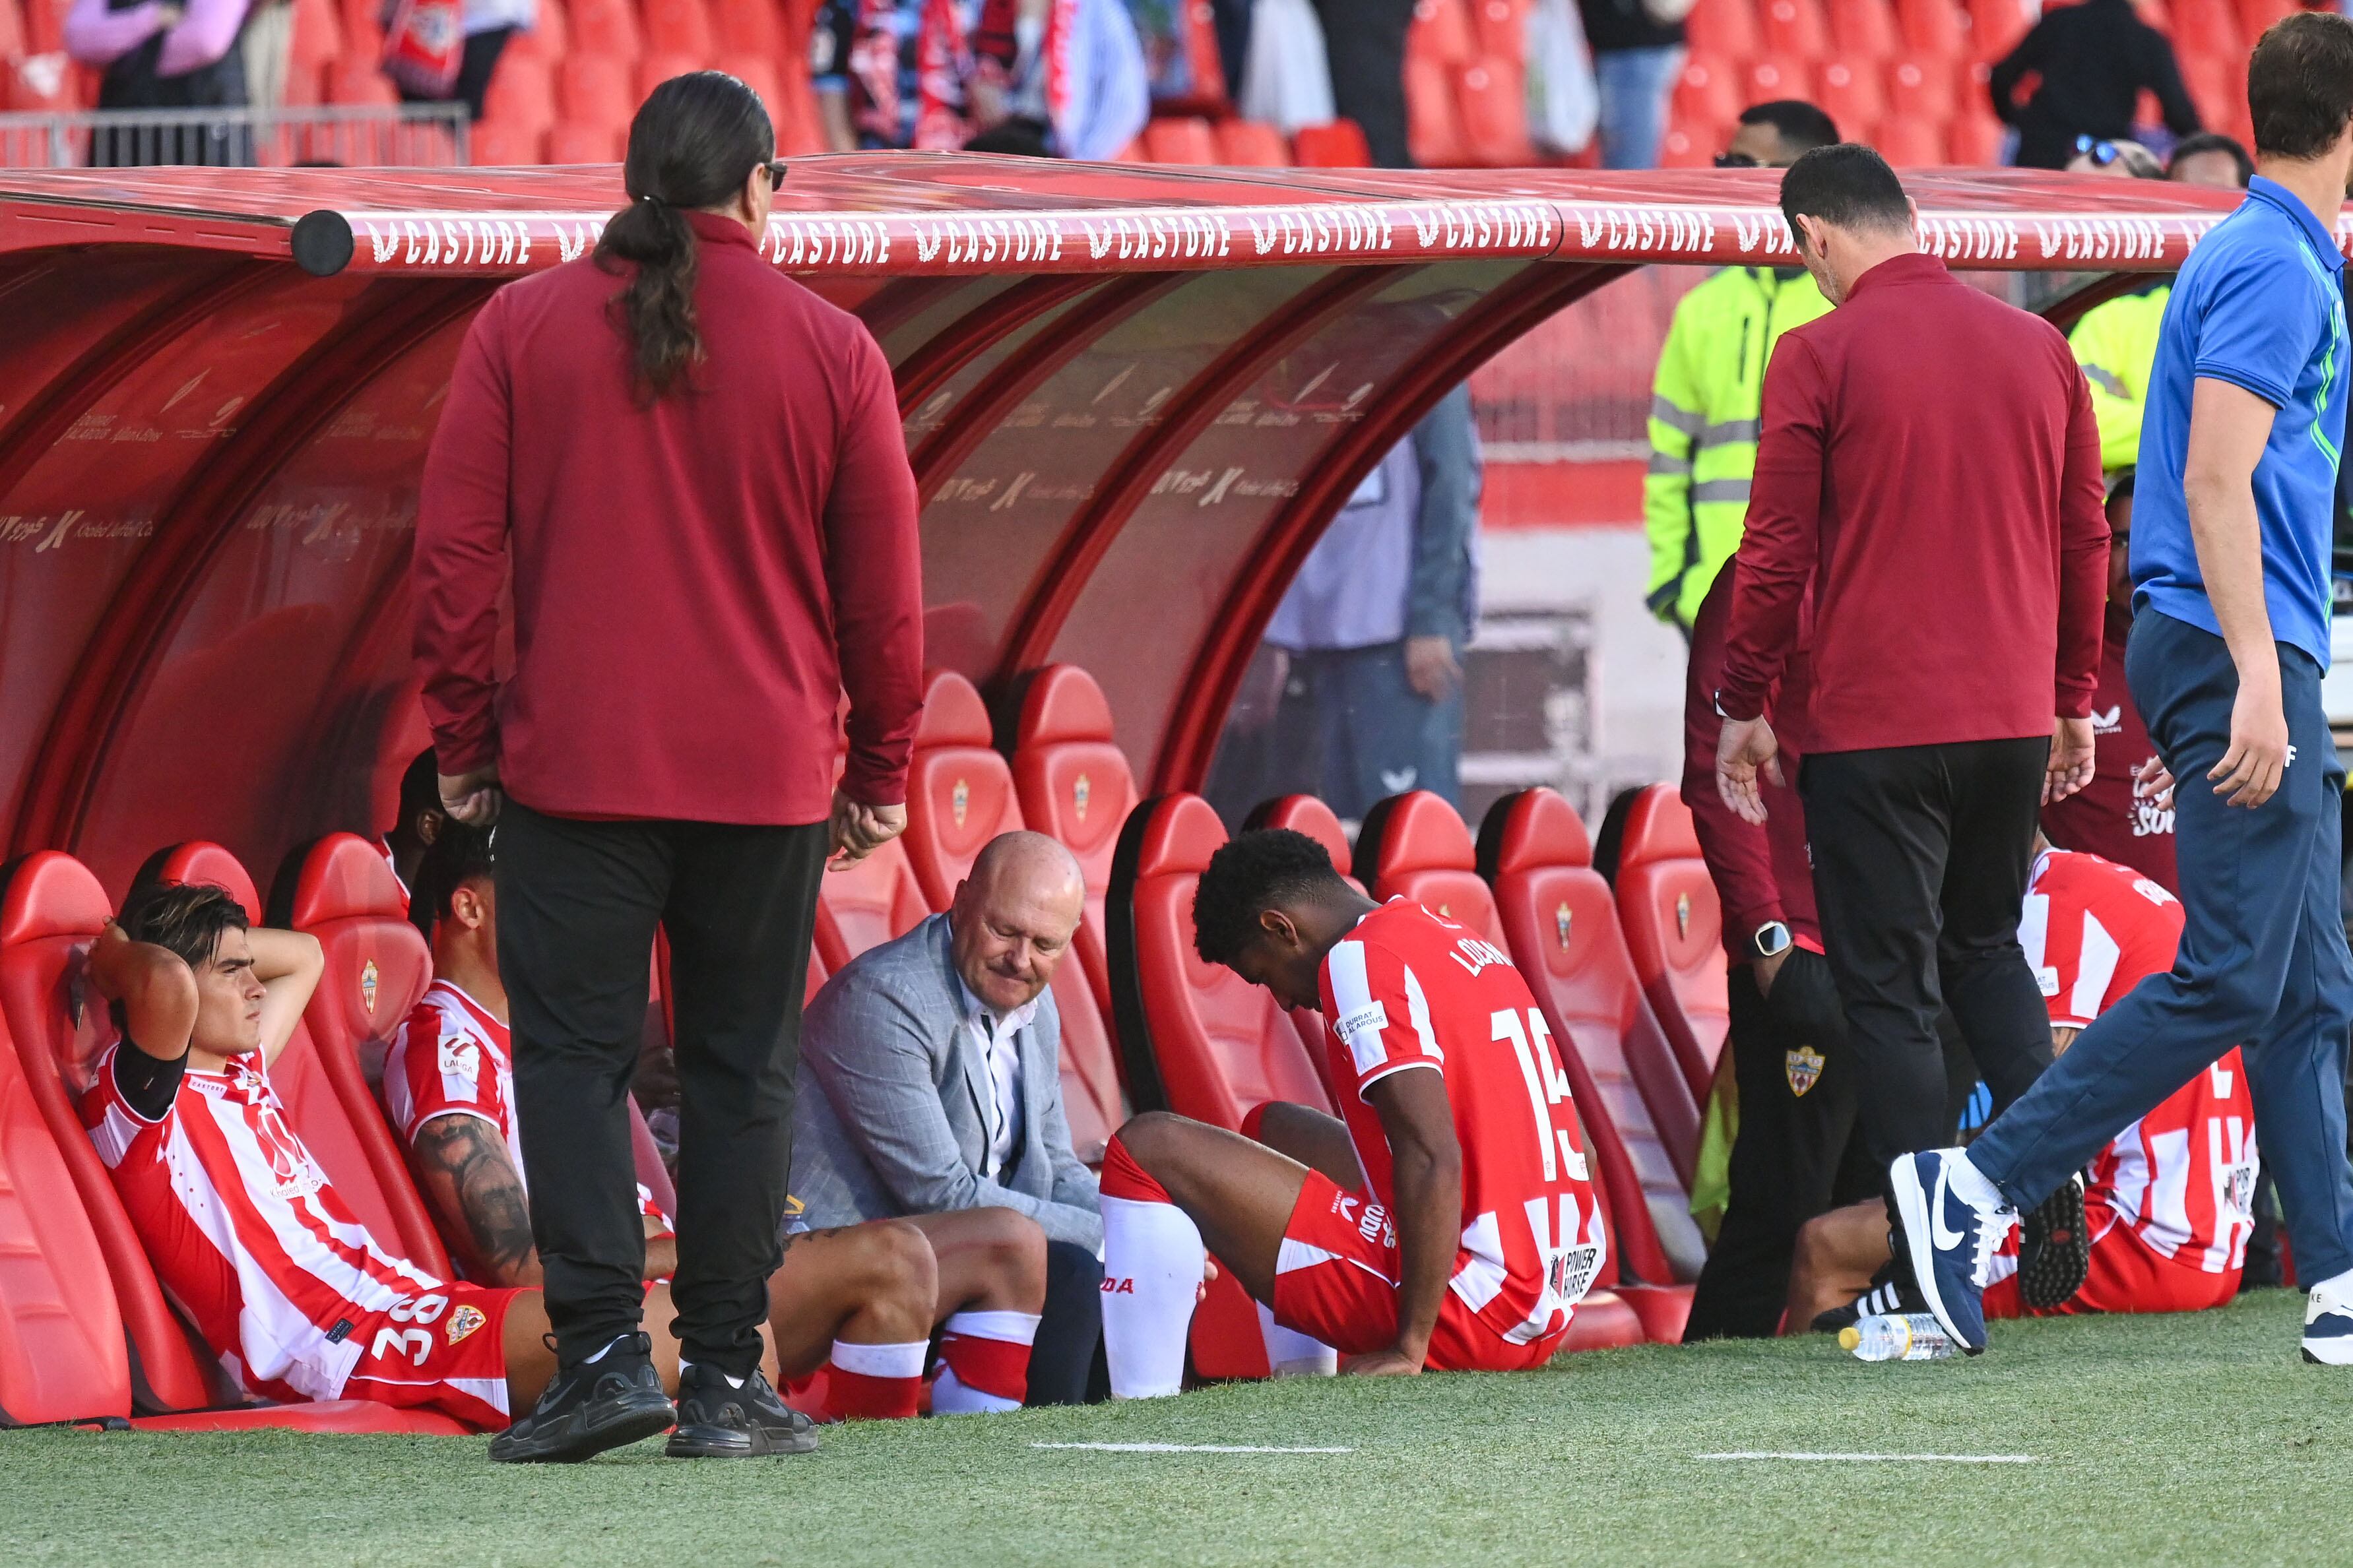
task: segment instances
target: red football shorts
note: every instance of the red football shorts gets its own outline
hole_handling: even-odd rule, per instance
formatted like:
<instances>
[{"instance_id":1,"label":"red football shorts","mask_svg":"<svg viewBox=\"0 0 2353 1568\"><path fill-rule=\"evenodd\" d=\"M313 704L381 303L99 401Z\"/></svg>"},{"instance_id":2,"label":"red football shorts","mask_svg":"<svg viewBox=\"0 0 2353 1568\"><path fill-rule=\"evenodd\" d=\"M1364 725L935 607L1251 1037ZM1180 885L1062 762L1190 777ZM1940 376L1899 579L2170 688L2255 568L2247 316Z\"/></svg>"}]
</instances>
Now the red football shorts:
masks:
<instances>
[{"instance_id":1,"label":"red football shorts","mask_svg":"<svg viewBox=\"0 0 2353 1568\"><path fill-rule=\"evenodd\" d=\"M520 1289L493 1289L457 1281L397 1303L387 1310L360 1315L347 1337L362 1352L343 1389L343 1397L400 1406L436 1408L482 1431L498 1431L511 1425L503 1342L503 1321Z\"/></svg>"},{"instance_id":2,"label":"red football shorts","mask_svg":"<svg viewBox=\"0 0 2353 1568\"><path fill-rule=\"evenodd\" d=\"M2235 1297L2242 1275L2237 1269L2214 1274L2157 1254L2126 1225L2111 1220L2091 1247L2086 1279L2077 1291L2056 1308L2021 1311L2015 1274L1989 1284L1983 1297L1983 1310L1988 1319L2096 1313L2161 1313L2201 1310L2223 1305ZM2089 1217L2095 1226L2104 1215L2095 1207Z\"/></svg>"},{"instance_id":3,"label":"red football shorts","mask_svg":"<svg viewBox=\"0 0 2353 1568\"><path fill-rule=\"evenodd\" d=\"M1285 1229L1278 1255L1271 1308L1276 1321L1350 1356L1389 1349L1395 1344L1398 1319L1398 1247L1387 1211L1364 1194L1345 1192L1323 1174L1310 1169ZM1556 1352L1566 1332L1524 1345L1510 1342L1482 1321L1452 1290L1447 1291L1432 1333L1425 1363L1432 1371L1512 1371L1541 1366Z\"/></svg>"}]
</instances>

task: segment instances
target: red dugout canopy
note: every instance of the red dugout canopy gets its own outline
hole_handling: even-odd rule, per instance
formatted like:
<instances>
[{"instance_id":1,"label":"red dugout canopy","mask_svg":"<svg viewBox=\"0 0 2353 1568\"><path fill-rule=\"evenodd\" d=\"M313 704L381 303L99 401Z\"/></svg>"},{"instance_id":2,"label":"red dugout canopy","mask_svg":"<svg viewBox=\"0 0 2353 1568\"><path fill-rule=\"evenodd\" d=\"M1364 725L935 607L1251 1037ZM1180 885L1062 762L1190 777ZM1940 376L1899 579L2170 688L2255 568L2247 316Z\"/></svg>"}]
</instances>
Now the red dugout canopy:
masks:
<instances>
[{"instance_id":1,"label":"red dugout canopy","mask_svg":"<svg viewBox=\"0 0 2353 1568\"><path fill-rule=\"evenodd\" d=\"M1103 681L1136 770L1155 790L1198 785L1236 682L1285 584L1340 501L1444 392L1546 316L1638 266L1791 262L1770 173L1241 174L904 153L796 160L762 252L867 323L891 359L922 494L929 658L987 682L1053 659L1082 664ZM623 195L612 168L533 171L11 171L0 175L0 820L11 854L53 846L79 853L116 894L156 845L208 837L261 868L318 833L384 823L396 772L426 741L407 657L406 563L422 458L466 323L499 281L584 255ZM2124 272L2170 269L2230 206L2229 197L2169 185L2015 173L1912 175L1924 243L1959 268Z\"/></svg>"}]
</instances>

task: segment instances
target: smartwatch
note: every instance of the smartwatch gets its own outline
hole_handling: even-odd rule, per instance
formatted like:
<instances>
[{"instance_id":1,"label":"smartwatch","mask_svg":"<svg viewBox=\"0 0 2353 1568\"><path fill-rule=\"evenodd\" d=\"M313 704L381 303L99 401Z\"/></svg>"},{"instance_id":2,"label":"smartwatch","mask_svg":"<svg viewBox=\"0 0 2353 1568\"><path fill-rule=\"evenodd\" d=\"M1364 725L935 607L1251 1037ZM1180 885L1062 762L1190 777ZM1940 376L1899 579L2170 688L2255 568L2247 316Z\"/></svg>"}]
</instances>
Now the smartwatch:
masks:
<instances>
[{"instance_id":1,"label":"smartwatch","mask_svg":"<svg viewBox=\"0 0 2353 1568\"><path fill-rule=\"evenodd\" d=\"M1785 953L1791 947L1792 940L1788 925L1781 921L1772 921L1757 928L1749 940L1753 953L1759 958L1773 958Z\"/></svg>"}]
</instances>

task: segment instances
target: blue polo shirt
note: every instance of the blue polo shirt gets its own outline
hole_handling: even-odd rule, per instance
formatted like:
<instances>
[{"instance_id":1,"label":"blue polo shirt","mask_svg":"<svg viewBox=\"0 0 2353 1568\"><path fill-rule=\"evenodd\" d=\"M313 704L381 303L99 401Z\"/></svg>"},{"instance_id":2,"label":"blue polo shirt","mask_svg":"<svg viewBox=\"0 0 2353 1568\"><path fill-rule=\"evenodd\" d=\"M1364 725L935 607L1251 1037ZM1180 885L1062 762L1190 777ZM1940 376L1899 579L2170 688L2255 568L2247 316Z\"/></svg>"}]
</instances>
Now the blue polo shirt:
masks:
<instances>
[{"instance_id":1,"label":"blue polo shirt","mask_svg":"<svg viewBox=\"0 0 2353 1568\"><path fill-rule=\"evenodd\" d=\"M2130 556L2137 607L2144 605L2221 636L2198 566L2182 486L2193 388L2198 377L2226 381L2257 395L2278 410L2252 484L2260 523L2267 604L2274 638L2304 650L2326 668L2329 661L2332 523L2340 439L2346 425L2347 328L2342 292L2343 259L2331 235L2295 195L2258 175L2242 205L2201 240L2182 268L2164 314L2140 439Z\"/></svg>"}]
</instances>

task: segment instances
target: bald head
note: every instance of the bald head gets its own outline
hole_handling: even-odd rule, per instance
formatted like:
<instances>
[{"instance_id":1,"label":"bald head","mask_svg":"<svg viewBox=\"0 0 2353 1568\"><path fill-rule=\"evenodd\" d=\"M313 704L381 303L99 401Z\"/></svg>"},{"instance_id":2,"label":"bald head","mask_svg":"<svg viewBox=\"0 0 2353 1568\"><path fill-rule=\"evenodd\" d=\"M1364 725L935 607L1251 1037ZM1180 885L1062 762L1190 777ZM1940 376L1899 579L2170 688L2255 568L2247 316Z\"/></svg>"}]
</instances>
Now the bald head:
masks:
<instances>
[{"instance_id":1,"label":"bald head","mask_svg":"<svg viewBox=\"0 0 2353 1568\"><path fill-rule=\"evenodd\" d=\"M950 913L954 958L964 983L982 1003L1001 1016L1025 1005L1044 990L1066 952L1084 910L1085 885L1080 865L1067 848L1046 835L1022 831L1002 834L984 847L966 879L958 886Z\"/></svg>"}]
</instances>

